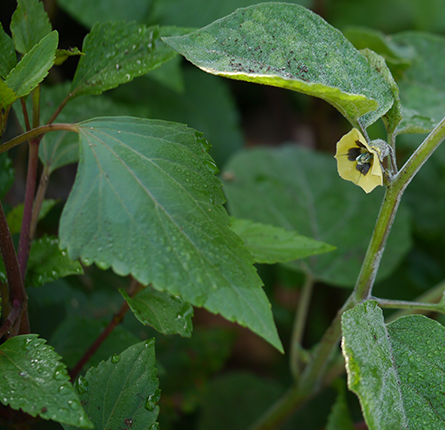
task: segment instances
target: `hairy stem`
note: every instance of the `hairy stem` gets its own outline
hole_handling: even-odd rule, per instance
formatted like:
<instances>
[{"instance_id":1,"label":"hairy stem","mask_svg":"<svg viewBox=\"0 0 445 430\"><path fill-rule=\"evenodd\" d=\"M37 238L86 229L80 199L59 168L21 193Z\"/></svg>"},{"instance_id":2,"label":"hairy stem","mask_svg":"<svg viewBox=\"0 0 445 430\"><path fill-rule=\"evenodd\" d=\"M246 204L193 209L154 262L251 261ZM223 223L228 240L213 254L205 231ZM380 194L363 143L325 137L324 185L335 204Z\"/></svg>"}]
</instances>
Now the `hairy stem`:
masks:
<instances>
[{"instance_id":1,"label":"hairy stem","mask_svg":"<svg viewBox=\"0 0 445 430\"><path fill-rule=\"evenodd\" d=\"M119 310L113 317L107 326L93 343L84 354L77 364L75 366L69 373L71 380L74 380L88 361L111 333L123 320L126 314L129 309L129 307L126 301L124 301ZM128 293L130 297L134 297L138 292L145 287L133 279L130 289Z\"/></svg>"}]
</instances>

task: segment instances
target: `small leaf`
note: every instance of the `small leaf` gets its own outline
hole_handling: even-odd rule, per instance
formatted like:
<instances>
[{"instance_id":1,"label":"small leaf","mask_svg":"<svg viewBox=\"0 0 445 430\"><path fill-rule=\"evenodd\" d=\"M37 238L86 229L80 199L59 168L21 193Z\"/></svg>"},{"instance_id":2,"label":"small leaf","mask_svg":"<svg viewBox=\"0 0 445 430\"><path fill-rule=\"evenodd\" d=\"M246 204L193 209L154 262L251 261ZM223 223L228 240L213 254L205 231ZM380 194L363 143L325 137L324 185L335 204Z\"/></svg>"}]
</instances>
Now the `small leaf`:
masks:
<instances>
[{"instance_id":1,"label":"small leaf","mask_svg":"<svg viewBox=\"0 0 445 430\"><path fill-rule=\"evenodd\" d=\"M2 25L0 22L0 77L5 78L15 66L17 63L17 59L14 44L11 38L4 30ZM0 100L2 99L0 96Z\"/></svg>"},{"instance_id":2,"label":"small leaf","mask_svg":"<svg viewBox=\"0 0 445 430\"><path fill-rule=\"evenodd\" d=\"M355 126L359 118L362 126L367 127L388 111L393 103L390 87L381 76L338 30L332 27L320 17L302 6L282 3L264 3L243 9L239 9L230 15L188 35L162 39L198 67L209 73L246 81L276 86L301 92L324 99L340 111Z\"/></svg>"},{"instance_id":3,"label":"small leaf","mask_svg":"<svg viewBox=\"0 0 445 430\"><path fill-rule=\"evenodd\" d=\"M64 63L68 57L85 55L84 53L80 51L77 47L73 48L68 49L70 50L62 49L57 49L56 53L56 57L54 63L56 65L60 65Z\"/></svg>"},{"instance_id":4,"label":"small leaf","mask_svg":"<svg viewBox=\"0 0 445 430\"><path fill-rule=\"evenodd\" d=\"M280 148L265 148L240 151L226 165L222 177L227 178L224 183L224 189L228 202L229 211L233 216L297 231L303 235L336 246L337 250L310 258L304 262L315 278L331 285L353 287L359 273L370 239L383 195L383 189L377 189L368 195L354 185L341 179L337 173L334 158L323 153L307 150L296 145L286 145ZM394 271L411 246L409 214L406 206L401 204L388 241L377 278L382 280ZM301 265L299 261L285 265L298 269Z\"/></svg>"},{"instance_id":5,"label":"small leaf","mask_svg":"<svg viewBox=\"0 0 445 430\"><path fill-rule=\"evenodd\" d=\"M196 131L181 124L126 117L116 118L100 118L79 124L81 147L81 157L74 186L63 211L60 224L61 248L67 248L71 259L81 258L85 264L95 263L102 268L112 267L117 274L124 276L131 274L144 285L151 283L158 289L180 296L191 304L204 307L214 313L220 313L226 318L248 327L281 350L282 346L277 334L267 297L261 287L262 283L253 265L253 260L240 239L229 229L229 219L222 205L224 201L220 182L214 175L217 169L207 151L210 145Z\"/></svg>"},{"instance_id":6,"label":"small leaf","mask_svg":"<svg viewBox=\"0 0 445 430\"><path fill-rule=\"evenodd\" d=\"M90 368L84 377L79 377L75 385L82 403L93 424L95 429L105 429L118 430L123 428L148 429L155 423L160 409L156 405L160 396L156 374L154 340L150 340L135 344L119 355L114 355L105 362L101 362L97 368ZM64 428L73 430L78 427L64 425Z\"/></svg>"},{"instance_id":7,"label":"small leaf","mask_svg":"<svg viewBox=\"0 0 445 430\"><path fill-rule=\"evenodd\" d=\"M427 422L430 429L441 429L445 420L445 409L443 399L445 395L445 367L443 358L445 351L445 328L438 322L419 315L412 315L400 318L392 323L385 326L382 312L375 301L367 301L344 313L342 318L343 336L342 347L346 362L349 388L358 395L366 422L370 430L409 428L416 429L424 428Z\"/></svg>"},{"instance_id":8,"label":"small leaf","mask_svg":"<svg viewBox=\"0 0 445 430\"><path fill-rule=\"evenodd\" d=\"M231 217L232 224L231 227L234 232L244 240L246 246L253 256L257 263L262 263L273 264L279 262L285 262L303 258L314 255L332 251L336 248L327 244L298 234L294 231L286 230L282 228L246 220Z\"/></svg>"},{"instance_id":9,"label":"small leaf","mask_svg":"<svg viewBox=\"0 0 445 430\"><path fill-rule=\"evenodd\" d=\"M31 248L27 273L25 281L26 286L38 287L47 283L66 276L83 274L83 269L79 262L69 259L65 252L59 249L59 242L58 238L45 236L33 241Z\"/></svg>"},{"instance_id":10,"label":"small leaf","mask_svg":"<svg viewBox=\"0 0 445 430\"><path fill-rule=\"evenodd\" d=\"M328 418L328 421L326 426L326 430L354 430L355 428L354 424L351 418L346 399L346 389L345 384L343 380L336 380L334 382L338 392L337 398L335 403L332 407L331 412Z\"/></svg>"},{"instance_id":11,"label":"small leaf","mask_svg":"<svg viewBox=\"0 0 445 430\"><path fill-rule=\"evenodd\" d=\"M14 91L10 88L8 86L4 81L0 79L0 110L5 112L7 108L14 103L14 101L18 99L18 98ZM3 126L2 121L0 121L0 126ZM0 134L3 130L2 127L1 129L0 127ZM0 115L4 114L0 111Z\"/></svg>"},{"instance_id":12,"label":"small leaf","mask_svg":"<svg viewBox=\"0 0 445 430\"><path fill-rule=\"evenodd\" d=\"M19 98L29 94L47 75L49 70L53 65L58 42L58 35L57 31L53 31L45 37L26 54L23 57L14 69L12 69L5 82L16 94Z\"/></svg>"},{"instance_id":13,"label":"small leaf","mask_svg":"<svg viewBox=\"0 0 445 430\"><path fill-rule=\"evenodd\" d=\"M5 405L9 405L14 409L20 409L34 417L39 416L47 420L51 420L83 428L93 428L92 424L84 410L69 380L65 365L60 360L60 356L54 352L53 347L46 345L45 339L39 339L37 334L29 334L17 336L8 340L0 346L0 372L2 383L0 387L0 401Z\"/></svg>"},{"instance_id":14,"label":"small leaf","mask_svg":"<svg viewBox=\"0 0 445 430\"><path fill-rule=\"evenodd\" d=\"M180 297L171 295L167 293L158 291L150 287L146 287L132 298L122 289L119 290L138 320L143 324L151 326L161 333L166 334L179 334L184 337L190 337L192 332L192 326L193 308L190 304L183 301Z\"/></svg>"},{"instance_id":15,"label":"small leaf","mask_svg":"<svg viewBox=\"0 0 445 430\"><path fill-rule=\"evenodd\" d=\"M51 32L51 25L47 14L44 9L44 3L38 0L17 0L18 5L11 19L11 30L16 50L21 53L24 54L28 53L32 48Z\"/></svg>"},{"instance_id":16,"label":"small leaf","mask_svg":"<svg viewBox=\"0 0 445 430\"><path fill-rule=\"evenodd\" d=\"M80 58L70 91L73 97L89 94L100 94L105 91L116 87L121 84L129 82L135 78L161 65L164 60L157 57L155 43L158 33L157 27L148 27L134 23L113 22L94 25L90 33L85 37L82 50L85 55Z\"/></svg>"}]
</instances>

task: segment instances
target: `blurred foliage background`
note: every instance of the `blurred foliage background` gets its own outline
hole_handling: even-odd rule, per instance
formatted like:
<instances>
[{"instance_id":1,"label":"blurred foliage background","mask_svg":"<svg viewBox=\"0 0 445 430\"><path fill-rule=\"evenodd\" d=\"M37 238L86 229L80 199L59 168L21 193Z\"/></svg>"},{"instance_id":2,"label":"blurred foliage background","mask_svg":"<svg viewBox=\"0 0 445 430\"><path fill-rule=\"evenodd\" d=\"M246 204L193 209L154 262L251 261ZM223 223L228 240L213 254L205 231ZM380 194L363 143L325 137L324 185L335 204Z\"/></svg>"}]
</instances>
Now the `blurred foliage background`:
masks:
<instances>
[{"instance_id":1,"label":"blurred foliage background","mask_svg":"<svg viewBox=\"0 0 445 430\"><path fill-rule=\"evenodd\" d=\"M351 127L336 110L323 101L289 91L224 79L206 74L178 56L161 68L103 95L105 105L99 106L87 97L77 100L84 105L75 121L99 115L129 115L183 122L202 132L212 145L211 153L221 171L232 157L244 148L282 145L289 142L333 156L335 144ZM116 330L91 361L92 365L114 353L119 353L138 339L155 336L161 390L161 429L244 429L287 389L291 381L287 356L282 356L252 333L203 310L195 309L193 338L165 337L140 324L128 313L123 325ZM67 278L29 291L31 328L49 341L64 358L67 365L72 365L98 334L123 300L117 290L129 281L90 266L83 276ZM388 298L412 299L445 279L445 254L443 250L445 235L445 148L441 147L407 189L405 214L411 237L409 247L393 270L376 285L375 295ZM81 47L83 39L95 22L125 20L161 26L161 34L169 32L167 26L199 28L242 7L258 3L253 0L131 0L48 0L43 2L53 25L60 35L60 48ZM364 26L390 34L414 30L444 34L445 18L442 0L303 0L298 3L313 10L335 27L345 32L352 26ZM288 265L259 265L258 269L272 304L275 317L284 346L288 345L303 275ZM335 287L324 282L317 282L310 308L308 324L303 346L309 349L316 343L349 293L350 289ZM71 165L56 171L49 188L48 197L59 201L40 225L40 233L56 233L61 208L73 182L76 167ZM312 401L293 421L301 430L322 429L335 397L335 390L328 390ZM10 209L23 201L27 153L25 145L11 152L16 173L15 183L5 198ZM74 57L52 70L45 83L48 87L61 85L72 78L78 59ZM407 135L398 139L398 158L403 161L421 141L422 135ZM0 0L0 21L7 32L16 4L15 0ZM369 129L371 137L386 138L380 121ZM349 400L355 419L361 420L357 401L351 395ZM5 139L17 133L18 122L11 118ZM318 181L325 171L314 171L313 181ZM348 223L359 223L360 214Z\"/></svg>"}]
</instances>

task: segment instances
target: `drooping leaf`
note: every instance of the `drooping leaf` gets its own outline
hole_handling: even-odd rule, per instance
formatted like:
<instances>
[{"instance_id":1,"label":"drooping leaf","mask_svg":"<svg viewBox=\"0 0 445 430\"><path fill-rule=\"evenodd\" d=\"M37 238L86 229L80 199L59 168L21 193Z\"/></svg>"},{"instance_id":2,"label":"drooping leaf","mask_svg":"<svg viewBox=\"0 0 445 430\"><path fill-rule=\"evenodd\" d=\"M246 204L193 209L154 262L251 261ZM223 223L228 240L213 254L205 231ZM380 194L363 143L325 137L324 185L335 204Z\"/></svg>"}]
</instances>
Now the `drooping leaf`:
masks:
<instances>
[{"instance_id":1,"label":"drooping leaf","mask_svg":"<svg viewBox=\"0 0 445 430\"><path fill-rule=\"evenodd\" d=\"M23 204L19 204L10 211L7 215L7 220L8 224L11 234L15 234L20 232L22 223L23 216L24 206ZM47 199L42 202L41 209L39 214L38 219L39 220L43 219L53 207L57 204L57 200Z\"/></svg>"},{"instance_id":2,"label":"drooping leaf","mask_svg":"<svg viewBox=\"0 0 445 430\"><path fill-rule=\"evenodd\" d=\"M80 58L73 80L70 92L73 97L89 94L98 94L134 79L161 65L165 60L164 55L158 55L155 42L159 31L157 27L148 27L134 23L113 22L104 24L95 24L84 40L82 51L85 55Z\"/></svg>"},{"instance_id":3,"label":"drooping leaf","mask_svg":"<svg viewBox=\"0 0 445 430\"><path fill-rule=\"evenodd\" d=\"M324 99L340 111L355 126L359 118L362 125L366 127L386 113L393 103L390 87L382 77L339 31L332 27L320 17L302 6L283 3L265 3L243 9L239 9L230 15L188 35L162 39L194 64L207 72L235 79L281 87L301 92Z\"/></svg>"},{"instance_id":4,"label":"drooping leaf","mask_svg":"<svg viewBox=\"0 0 445 430\"><path fill-rule=\"evenodd\" d=\"M231 227L233 231L245 241L245 245L249 250L257 263L262 263L273 264L279 262L286 262L322 253L333 251L335 248L325 243L300 235L295 231L291 231L278 227L232 217L231 219L232 223Z\"/></svg>"},{"instance_id":5,"label":"drooping leaf","mask_svg":"<svg viewBox=\"0 0 445 430\"><path fill-rule=\"evenodd\" d=\"M57 31L53 31L45 37L27 53L10 73L6 79L6 84L15 92L17 97L22 97L28 94L47 76L49 69L53 66L58 42L58 35Z\"/></svg>"},{"instance_id":6,"label":"drooping leaf","mask_svg":"<svg viewBox=\"0 0 445 430\"><path fill-rule=\"evenodd\" d=\"M277 149L264 148L240 152L227 164L222 177L227 178L224 182L224 190L227 197L229 211L233 216L297 231L303 235L338 247L335 251L310 258L305 263L316 278L332 285L351 287L355 284L374 226L383 195L383 189L376 189L370 194L366 194L358 187L341 179L337 173L334 158L321 153L306 150L300 147L287 145ZM382 279L392 273L411 246L409 216L406 206L401 205L387 244L377 279ZM297 262L288 267L299 267Z\"/></svg>"},{"instance_id":7,"label":"drooping leaf","mask_svg":"<svg viewBox=\"0 0 445 430\"><path fill-rule=\"evenodd\" d=\"M157 289L181 296L184 300L248 327L281 350L281 345L276 331L267 297L261 287L262 283L252 264L253 260L241 241L229 228L229 219L222 205L224 201L219 180L213 176L217 169L207 152L209 145L198 133L178 123L123 117L119 118L100 118L79 124L81 147L81 157L74 186L63 212L60 224L61 248L67 248L71 259L81 258L85 264L95 263L102 268L112 267L115 272L123 276L131 274L145 286L152 282Z\"/></svg>"},{"instance_id":8,"label":"drooping leaf","mask_svg":"<svg viewBox=\"0 0 445 430\"><path fill-rule=\"evenodd\" d=\"M59 249L59 238L44 236L32 242L32 244L29 258L27 274L25 280L26 286L38 287L52 281L71 275L78 275L83 274L83 269L79 262L71 260L66 254L66 252Z\"/></svg>"},{"instance_id":9,"label":"drooping leaf","mask_svg":"<svg viewBox=\"0 0 445 430\"><path fill-rule=\"evenodd\" d=\"M17 63L17 59L13 41L9 35L5 32L1 23L0 24L0 77L5 79L10 72L15 66Z\"/></svg>"},{"instance_id":10,"label":"drooping leaf","mask_svg":"<svg viewBox=\"0 0 445 430\"><path fill-rule=\"evenodd\" d=\"M165 292L161 292L150 287L146 287L132 298L127 294L125 290L120 289L121 294L127 302L136 317L142 324L151 326L161 333L166 334L179 334L184 337L190 337L192 332L192 326L193 308L190 304L185 302L179 297L171 295Z\"/></svg>"},{"instance_id":11,"label":"drooping leaf","mask_svg":"<svg viewBox=\"0 0 445 430\"><path fill-rule=\"evenodd\" d=\"M0 371L2 383L0 387L0 401L5 405L9 405L14 409L20 409L34 417L39 416L44 419L56 421L63 424L68 424L81 428L93 428L92 424L84 410L69 380L65 365L60 360L60 356L54 352L53 348L35 334L20 335L9 339L0 346Z\"/></svg>"},{"instance_id":12,"label":"drooping leaf","mask_svg":"<svg viewBox=\"0 0 445 430\"><path fill-rule=\"evenodd\" d=\"M445 418L445 408L443 400L445 393L445 367L444 362L445 346L445 329L440 323L420 315L413 315L401 318L385 326L382 312L375 301L367 301L346 312L342 317L343 336L342 347L346 362L349 388L358 395L369 430L405 428L419 428L442 429Z\"/></svg>"},{"instance_id":13,"label":"drooping leaf","mask_svg":"<svg viewBox=\"0 0 445 430\"><path fill-rule=\"evenodd\" d=\"M149 340L134 345L127 349L119 355L114 355L105 362L101 362L97 368L90 368L84 377L78 377L75 386L85 410L93 423L95 429L119 430L123 428L148 429L155 424L160 408L156 405L160 397L160 391L158 387L157 370L155 366L155 359L154 340ZM64 428L72 430L77 427L64 425Z\"/></svg>"},{"instance_id":14,"label":"drooping leaf","mask_svg":"<svg viewBox=\"0 0 445 430\"><path fill-rule=\"evenodd\" d=\"M402 120L401 104L399 96L399 89L388 67L387 66L384 58L369 49L366 48L360 52L368 59L370 66L374 67L377 72L381 74L391 89L394 102L390 109L383 115L382 119L386 129L389 133L393 133Z\"/></svg>"},{"instance_id":15,"label":"drooping leaf","mask_svg":"<svg viewBox=\"0 0 445 430\"><path fill-rule=\"evenodd\" d=\"M38 43L51 32L52 28L47 13L45 12L43 2L36 0L17 0L18 5L12 17L10 26L16 50L23 54L27 53Z\"/></svg>"},{"instance_id":16,"label":"drooping leaf","mask_svg":"<svg viewBox=\"0 0 445 430\"><path fill-rule=\"evenodd\" d=\"M394 35L393 40L398 43L411 47L415 52L412 64L404 73L402 78L398 82L403 110L404 119L397 129L398 133L428 132L443 118L445 110L445 93L443 85L445 77L445 58L443 54L445 47L445 37L428 33L414 32L407 32Z\"/></svg>"},{"instance_id":17,"label":"drooping leaf","mask_svg":"<svg viewBox=\"0 0 445 430\"><path fill-rule=\"evenodd\" d=\"M74 315L70 315L59 325L50 340L55 349L63 358L64 362L68 368L73 368L83 356L87 347L95 341L108 324L109 320L99 320L88 317L82 317ZM86 368L99 365L101 361L106 360L114 354L119 354L141 340L133 335L119 324L109 335L90 359L86 365Z\"/></svg>"},{"instance_id":18,"label":"drooping leaf","mask_svg":"<svg viewBox=\"0 0 445 430\"><path fill-rule=\"evenodd\" d=\"M85 0L59 0L58 5L86 27L91 28L95 23L105 24L111 21L135 21L139 23L147 22L148 14L152 6L152 1L148 0L133 0L129 2L118 0L97 0L93 1Z\"/></svg>"}]
</instances>

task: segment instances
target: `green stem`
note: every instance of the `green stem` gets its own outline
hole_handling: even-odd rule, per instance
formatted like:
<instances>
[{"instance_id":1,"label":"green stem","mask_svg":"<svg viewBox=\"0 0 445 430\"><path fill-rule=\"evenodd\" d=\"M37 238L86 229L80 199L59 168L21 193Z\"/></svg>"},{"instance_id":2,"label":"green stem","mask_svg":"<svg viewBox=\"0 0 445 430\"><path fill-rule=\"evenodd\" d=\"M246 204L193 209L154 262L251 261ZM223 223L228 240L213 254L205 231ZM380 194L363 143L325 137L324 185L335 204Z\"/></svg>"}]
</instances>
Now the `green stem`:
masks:
<instances>
[{"instance_id":1,"label":"green stem","mask_svg":"<svg viewBox=\"0 0 445 430\"><path fill-rule=\"evenodd\" d=\"M394 178L387 188L385 195L364 261L354 290L327 330L314 352L313 359L306 367L297 385L293 387L256 422L251 430L269 430L276 429L283 423L311 397L318 391L323 384L324 373L333 351L337 348L341 333L341 316L346 310L350 309L360 302L370 298L373 285L389 233L391 228L403 193L406 187L423 164L432 154L445 137L445 117L416 150Z\"/></svg>"},{"instance_id":2,"label":"green stem","mask_svg":"<svg viewBox=\"0 0 445 430\"><path fill-rule=\"evenodd\" d=\"M6 142L0 146L0 154L30 139L34 138L51 131L57 131L61 130L70 131L78 133L79 131L78 127L74 124L66 123L61 123L57 124L49 124L34 128Z\"/></svg>"},{"instance_id":3,"label":"green stem","mask_svg":"<svg viewBox=\"0 0 445 430\"><path fill-rule=\"evenodd\" d=\"M444 303L441 302L437 303L427 303L412 301L393 300L376 298L373 297L372 299L377 301L378 305L382 308L395 309L407 309L412 310L416 309L424 311L438 312L444 314L445 312Z\"/></svg>"},{"instance_id":4,"label":"green stem","mask_svg":"<svg viewBox=\"0 0 445 430\"><path fill-rule=\"evenodd\" d=\"M33 209L31 222L30 229L30 240L33 240L38 221L41 208L43 202L45 197L49 181L49 172L46 166L45 166L42 172L40 179L38 188L35 196Z\"/></svg>"},{"instance_id":5,"label":"green stem","mask_svg":"<svg viewBox=\"0 0 445 430\"><path fill-rule=\"evenodd\" d=\"M301 369L301 356L302 348L301 344L305 326L314 284L314 279L311 273L307 271L305 280L298 303L292 332L290 350L290 368L294 379L298 379Z\"/></svg>"}]
</instances>

